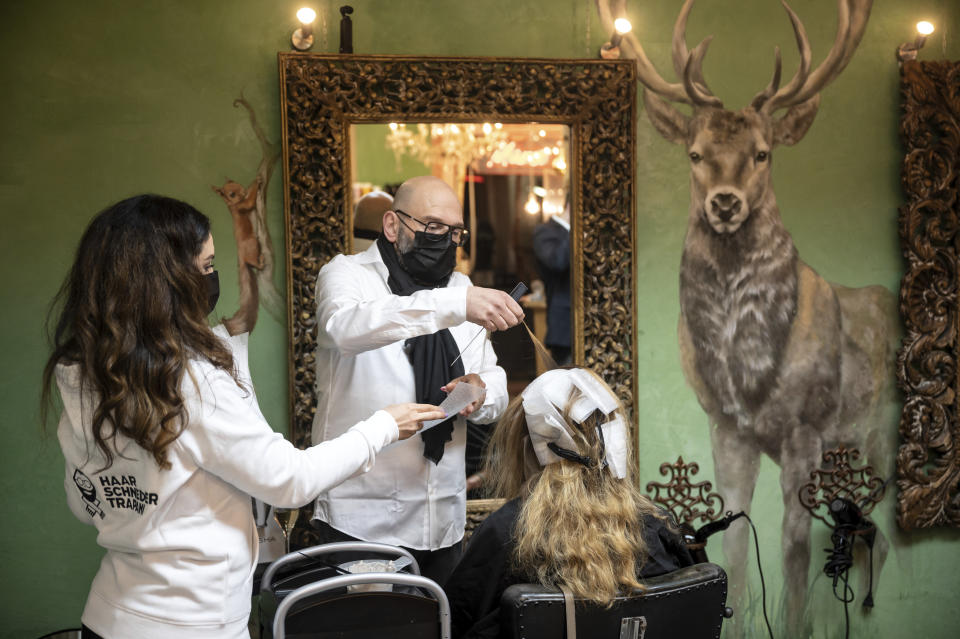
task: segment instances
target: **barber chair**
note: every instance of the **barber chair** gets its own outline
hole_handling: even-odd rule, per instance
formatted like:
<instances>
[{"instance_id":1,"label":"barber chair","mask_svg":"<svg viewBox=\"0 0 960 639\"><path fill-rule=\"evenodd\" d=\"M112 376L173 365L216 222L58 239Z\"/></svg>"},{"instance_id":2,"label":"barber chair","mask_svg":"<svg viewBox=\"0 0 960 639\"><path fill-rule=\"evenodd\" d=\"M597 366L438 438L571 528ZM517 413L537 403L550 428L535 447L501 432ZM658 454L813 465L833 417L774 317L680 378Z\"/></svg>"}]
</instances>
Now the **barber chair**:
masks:
<instances>
[{"instance_id":1,"label":"barber chair","mask_svg":"<svg viewBox=\"0 0 960 639\"><path fill-rule=\"evenodd\" d=\"M261 637L267 639L374 639L386 637L397 639L450 639L449 605L445 594L436 582L421 576L415 559L404 549L389 545L363 542L340 542L302 549L279 558L268 567L262 578L260 603ZM409 562L405 572L370 572L350 574L341 567L347 561L385 558Z\"/></svg>"},{"instance_id":2,"label":"barber chair","mask_svg":"<svg viewBox=\"0 0 960 639\"><path fill-rule=\"evenodd\" d=\"M645 579L646 591L619 597L610 608L575 599L575 623L578 636L583 639L715 639L719 637L723 618L731 614L726 606L727 576L721 567L711 563L702 563L679 569L670 573ZM512 639L560 639L571 636L567 631L564 597L560 591L529 584L517 584L507 588L500 599L501 637Z\"/></svg>"}]
</instances>

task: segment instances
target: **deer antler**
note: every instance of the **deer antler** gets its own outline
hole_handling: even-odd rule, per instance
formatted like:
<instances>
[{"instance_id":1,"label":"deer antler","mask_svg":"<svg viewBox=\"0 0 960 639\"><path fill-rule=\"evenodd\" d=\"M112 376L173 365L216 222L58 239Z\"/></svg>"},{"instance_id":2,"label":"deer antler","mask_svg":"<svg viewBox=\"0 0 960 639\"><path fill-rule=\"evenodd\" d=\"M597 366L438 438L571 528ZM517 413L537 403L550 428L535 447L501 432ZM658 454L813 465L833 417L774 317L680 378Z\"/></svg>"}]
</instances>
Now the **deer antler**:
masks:
<instances>
[{"instance_id":1,"label":"deer antler","mask_svg":"<svg viewBox=\"0 0 960 639\"><path fill-rule=\"evenodd\" d=\"M766 88L755 96L751 102L751 107L758 110L775 94L779 86L781 75L781 55L779 46L775 46L775 66L773 78Z\"/></svg>"},{"instance_id":2,"label":"deer antler","mask_svg":"<svg viewBox=\"0 0 960 639\"><path fill-rule=\"evenodd\" d=\"M827 57L814 71L810 73L811 53L809 41L801 21L794 11L782 0L783 5L792 23L801 57L800 67L795 75L787 85L777 91L781 68L779 49L776 50L774 78L765 90L755 96L751 104L754 108L770 114L779 109L786 108L805 102L817 94L840 74L852 57L863 35L872 5L872 0L838 0L838 27L834 43Z\"/></svg>"},{"instance_id":3,"label":"deer antler","mask_svg":"<svg viewBox=\"0 0 960 639\"><path fill-rule=\"evenodd\" d=\"M694 0L686 0L675 25L673 34L672 55L674 68L683 81L678 83L670 83L664 80L646 55L638 39L631 33L624 34L620 45L627 56L636 59L639 80L651 91L670 101L684 103L693 106L710 106L722 108L722 102L712 94L702 77L702 62L711 38L704 39L691 53L687 49L685 41L685 31L686 21ZM609 5L602 0L596 0L599 14L605 29L613 29L613 14ZM625 10L625 0L616 0L616 14L623 14Z\"/></svg>"},{"instance_id":4,"label":"deer antler","mask_svg":"<svg viewBox=\"0 0 960 639\"><path fill-rule=\"evenodd\" d=\"M674 27L672 42L672 60L675 71L678 76L684 78L686 87L687 79L687 73L686 66L691 57L686 45L685 32L687 20L693 4L693 0L688 0L682 7ZM703 41L700 46L704 49L699 61L697 67L689 77L691 85L699 85L698 89L707 100L714 95L707 86L702 74L701 63L712 36Z\"/></svg>"}]
</instances>

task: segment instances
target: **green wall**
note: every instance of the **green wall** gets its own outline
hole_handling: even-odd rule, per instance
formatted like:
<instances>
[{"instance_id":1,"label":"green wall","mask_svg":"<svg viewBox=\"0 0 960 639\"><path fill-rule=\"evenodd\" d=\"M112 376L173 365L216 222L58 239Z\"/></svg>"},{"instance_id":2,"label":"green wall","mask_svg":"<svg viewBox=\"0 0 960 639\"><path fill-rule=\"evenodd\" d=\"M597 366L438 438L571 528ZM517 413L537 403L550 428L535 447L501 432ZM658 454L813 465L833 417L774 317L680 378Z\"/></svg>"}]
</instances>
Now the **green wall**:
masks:
<instances>
[{"instance_id":1,"label":"green wall","mask_svg":"<svg viewBox=\"0 0 960 639\"><path fill-rule=\"evenodd\" d=\"M387 125L373 124L363 124L352 127L353 135L352 142L354 155L357 159L355 169L354 181L370 183L380 188L392 184L396 185L411 177L422 175L429 170L422 162L408 155L401 155L399 164L394 154L386 145L385 140L390 131Z\"/></svg>"},{"instance_id":2,"label":"green wall","mask_svg":"<svg viewBox=\"0 0 960 639\"><path fill-rule=\"evenodd\" d=\"M0 396L3 446L0 563L3 567L0 637L29 637L76 624L99 557L92 530L69 515L62 490L62 462L55 438L40 436L38 420L39 377L46 353L41 322L68 266L79 234L96 211L119 198L146 191L172 195L191 202L212 216L223 291L219 308L227 313L236 305L235 255L228 212L209 186L230 178L248 184L259 162L259 148L243 112L231 104L242 93L255 108L270 138L280 143L276 51L287 49L298 3L292 1L124 0L50 1L41 5L11 0L0 6L0 82L5 94L0 104L0 190L2 287ZM911 38L912 23L925 16L939 25L920 59L960 58L960 12L952 0L876 1L867 32L854 59L837 82L825 90L818 118L803 143L776 155L775 182L781 211L803 258L829 280L852 286L878 283L896 291L902 268L895 213L900 200L896 45ZM675 331L678 308L677 272L688 204L687 169L683 151L661 140L640 112L638 127L639 323L641 478L655 481L659 463L680 455L701 463L701 478L713 477L706 419L680 372ZM605 38L591 0L480 0L473 2L414 0L354 0L355 50L361 53L592 58ZM852 605L851 637L953 637L960 620L955 600L960 584L958 533L941 530L902 535L879 579L876 610L865 616ZM690 16L689 42L717 35L705 63L705 76L729 106L741 106L769 80L774 44L783 47L785 73L792 73L797 58L787 17L775 0L702 0ZM251 343L251 363L263 411L277 430L287 430L286 324L263 312ZM780 591L779 520L782 510L776 466L765 460L754 504L771 611L778 617ZM628 12L654 63L670 78L669 39L679 1L633 1ZM810 35L815 61L823 58L833 39L836 8L831 0L792 0ZM813 583L817 637L842 636L843 613L823 577ZM312 0L319 14L315 52L335 52L338 44L338 2ZM282 254L282 197L279 170L269 189L268 206L275 243ZM892 492L875 516L892 531ZM828 541L822 526L814 525L814 564ZM718 542L710 542L713 559L722 560ZM756 608L737 612L756 622Z\"/></svg>"}]
</instances>

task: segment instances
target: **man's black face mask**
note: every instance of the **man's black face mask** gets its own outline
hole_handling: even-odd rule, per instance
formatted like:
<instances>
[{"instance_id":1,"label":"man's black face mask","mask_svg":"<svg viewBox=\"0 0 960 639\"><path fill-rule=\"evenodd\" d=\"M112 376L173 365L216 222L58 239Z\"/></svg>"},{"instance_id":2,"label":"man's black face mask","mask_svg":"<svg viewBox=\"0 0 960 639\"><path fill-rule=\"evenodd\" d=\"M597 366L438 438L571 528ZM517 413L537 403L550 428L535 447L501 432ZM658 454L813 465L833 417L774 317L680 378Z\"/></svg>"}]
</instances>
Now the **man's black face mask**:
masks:
<instances>
[{"instance_id":1,"label":"man's black face mask","mask_svg":"<svg viewBox=\"0 0 960 639\"><path fill-rule=\"evenodd\" d=\"M447 278L452 272L456 263L456 245L452 242L449 234L438 235L417 231L414 235L413 245L405 251L399 251L401 266L413 277L420 282L428 284L437 284Z\"/></svg>"}]
</instances>

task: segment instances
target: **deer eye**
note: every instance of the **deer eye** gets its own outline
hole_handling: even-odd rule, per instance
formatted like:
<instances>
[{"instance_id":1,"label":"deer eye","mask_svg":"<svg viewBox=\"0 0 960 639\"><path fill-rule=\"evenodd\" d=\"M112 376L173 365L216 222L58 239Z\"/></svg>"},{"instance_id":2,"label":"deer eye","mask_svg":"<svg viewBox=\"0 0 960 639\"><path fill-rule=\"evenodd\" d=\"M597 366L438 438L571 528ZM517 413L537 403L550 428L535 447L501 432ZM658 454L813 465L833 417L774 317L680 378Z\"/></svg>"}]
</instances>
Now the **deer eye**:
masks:
<instances>
[{"instance_id":1,"label":"deer eye","mask_svg":"<svg viewBox=\"0 0 960 639\"><path fill-rule=\"evenodd\" d=\"M756 153L755 160L757 162L764 162L769 158L769 153L765 151L760 151Z\"/></svg>"},{"instance_id":2,"label":"deer eye","mask_svg":"<svg viewBox=\"0 0 960 639\"><path fill-rule=\"evenodd\" d=\"M694 152L690 152L689 155L691 162L696 163L700 162L702 160L702 156L698 153Z\"/></svg>"}]
</instances>

